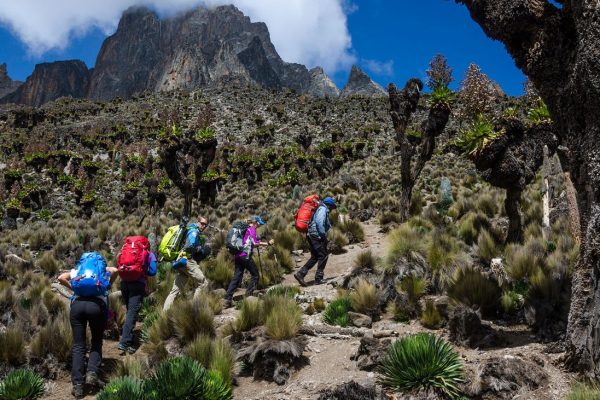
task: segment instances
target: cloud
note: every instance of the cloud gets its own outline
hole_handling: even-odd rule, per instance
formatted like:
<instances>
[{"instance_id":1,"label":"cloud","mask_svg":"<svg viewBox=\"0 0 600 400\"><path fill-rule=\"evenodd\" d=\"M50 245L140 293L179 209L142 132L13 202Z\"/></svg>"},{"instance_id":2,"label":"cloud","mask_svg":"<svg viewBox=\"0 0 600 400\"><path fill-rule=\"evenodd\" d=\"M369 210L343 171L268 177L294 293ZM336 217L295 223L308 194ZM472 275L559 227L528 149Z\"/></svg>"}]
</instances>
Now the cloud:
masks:
<instances>
[{"instance_id":1,"label":"cloud","mask_svg":"<svg viewBox=\"0 0 600 400\"><path fill-rule=\"evenodd\" d=\"M394 60L382 61L368 59L364 59L362 62L366 69L375 74L385 76L394 76Z\"/></svg>"},{"instance_id":2,"label":"cloud","mask_svg":"<svg viewBox=\"0 0 600 400\"><path fill-rule=\"evenodd\" d=\"M348 68L355 60L351 47L351 38L347 25L347 15L355 9L348 0L158 0L62 0L58 1L38 0L22 0L18 1L8 1L0 7L0 23L8 27L26 44L33 56L40 57L46 52L53 49L65 49L73 38L82 36L94 29L99 29L106 34L114 32L123 11L132 5L148 5L162 14L171 14L203 4L211 5L234 4L254 21L261 21L267 24L275 47L285 61L302 63L310 67L319 65L331 73Z\"/></svg>"}]
</instances>

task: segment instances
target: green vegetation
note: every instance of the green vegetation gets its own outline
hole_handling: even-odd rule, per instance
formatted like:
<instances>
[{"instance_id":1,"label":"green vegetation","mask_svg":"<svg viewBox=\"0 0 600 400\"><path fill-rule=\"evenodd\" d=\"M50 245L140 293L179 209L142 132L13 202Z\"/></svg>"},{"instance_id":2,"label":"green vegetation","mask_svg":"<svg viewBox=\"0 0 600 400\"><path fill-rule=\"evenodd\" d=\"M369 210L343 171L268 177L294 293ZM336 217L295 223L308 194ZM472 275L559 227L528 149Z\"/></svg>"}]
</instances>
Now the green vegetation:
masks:
<instances>
[{"instance_id":1,"label":"green vegetation","mask_svg":"<svg viewBox=\"0 0 600 400\"><path fill-rule=\"evenodd\" d=\"M433 389L441 396L453 399L460 399L459 384L463 383L463 365L459 355L452 348L448 343L434 335L422 333L405 337L393 343L383 361L379 370L380 374L379 382L383 385L402 393L406 393L418 389Z\"/></svg>"},{"instance_id":2,"label":"green vegetation","mask_svg":"<svg viewBox=\"0 0 600 400\"><path fill-rule=\"evenodd\" d=\"M45 393L44 380L36 373L27 369L20 369L10 372L0 384L0 399L5 400L35 400L41 397Z\"/></svg>"},{"instance_id":3,"label":"green vegetation","mask_svg":"<svg viewBox=\"0 0 600 400\"><path fill-rule=\"evenodd\" d=\"M471 155L475 155L480 152L490 143L502 135L502 132L495 132L493 123L488 120L483 114L478 114L469 127L461 131L460 135L454 143L462 152Z\"/></svg>"},{"instance_id":4,"label":"green vegetation","mask_svg":"<svg viewBox=\"0 0 600 400\"><path fill-rule=\"evenodd\" d=\"M328 305L323 312L322 317L323 322L330 325L337 325L342 327L346 327L350 324L350 320L348 315L348 311L352 310L352 304L350 299L344 297L335 300Z\"/></svg>"}]
</instances>

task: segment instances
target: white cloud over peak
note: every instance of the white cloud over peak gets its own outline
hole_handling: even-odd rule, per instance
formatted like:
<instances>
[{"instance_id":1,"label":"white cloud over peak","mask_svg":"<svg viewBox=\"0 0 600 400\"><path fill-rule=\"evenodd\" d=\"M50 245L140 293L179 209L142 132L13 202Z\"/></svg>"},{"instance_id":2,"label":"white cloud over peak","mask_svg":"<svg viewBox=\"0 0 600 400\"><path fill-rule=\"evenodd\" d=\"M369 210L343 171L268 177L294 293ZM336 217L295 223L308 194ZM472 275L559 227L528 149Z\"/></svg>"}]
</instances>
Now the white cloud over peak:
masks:
<instances>
[{"instance_id":1,"label":"white cloud over peak","mask_svg":"<svg viewBox=\"0 0 600 400\"><path fill-rule=\"evenodd\" d=\"M347 25L347 14L354 9L348 0L156 0L62 0L58 1L38 0L5 1L0 7L0 23L6 26L27 45L33 56L40 57L50 49L65 49L74 37L82 36L93 29L99 29L107 34L113 33L124 10L133 5L144 5L152 7L162 14L172 14L202 4L212 5L233 4L250 17L253 22L261 21L267 24L274 44L279 54L285 61L302 63L310 67L319 65L331 73L348 68L356 59L351 50L351 38Z\"/></svg>"},{"instance_id":2,"label":"white cloud over peak","mask_svg":"<svg viewBox=\"0 0 600 400\"><path fill-rule=\"evenodd\" d=\"M394 60L382 61L367 59L361 61L367 70L375 74L385 76L394 76Z\"/></svg>"}]
</instances>

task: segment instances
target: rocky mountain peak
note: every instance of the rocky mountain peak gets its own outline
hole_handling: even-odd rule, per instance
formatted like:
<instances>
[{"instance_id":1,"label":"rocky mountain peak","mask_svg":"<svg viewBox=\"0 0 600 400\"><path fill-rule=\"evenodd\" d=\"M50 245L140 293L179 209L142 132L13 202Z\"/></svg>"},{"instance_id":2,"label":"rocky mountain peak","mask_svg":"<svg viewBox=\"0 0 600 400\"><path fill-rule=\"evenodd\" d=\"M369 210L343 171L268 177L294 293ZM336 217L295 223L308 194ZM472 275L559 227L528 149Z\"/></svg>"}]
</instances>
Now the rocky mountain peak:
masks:
<instances>
[{"instance_id":1,"label":"rocky mountain peak","mask_svg":"<svg viewBox=\"0 0 600 400\"><path fill-rule=\"evenodd\" d=\"M13 80L8 76L6 63L2 63L0 66L0 99L4 97L18 89L22 82Z\"/></svg>"},{"instance_id":2,"label":"rocky mountain peak","mask_svg":"<svg viewBox=\"0 0 600 400\"><path fill-rule=\"evenodd\" d=\"M339 96L339 90L333 81L329 77L321 67L315 67L309 71L311 78L311 85L308 91L313 94L320 97L335 97Z\"/></svg>"},{"instance_id":3,"label":"rocky mountain peak","mask_svg":"<svg viewBox=\"0 0 600 400\"><path fill-rule=\"evenodd\" d=\"M351 71L349 78L340 95L342 97L346 97L354 95L365 96L385 96L386 94L385 90L378 84L371 79L365 72L355 65L353 65Z\"/></svg>"}]
</instances>

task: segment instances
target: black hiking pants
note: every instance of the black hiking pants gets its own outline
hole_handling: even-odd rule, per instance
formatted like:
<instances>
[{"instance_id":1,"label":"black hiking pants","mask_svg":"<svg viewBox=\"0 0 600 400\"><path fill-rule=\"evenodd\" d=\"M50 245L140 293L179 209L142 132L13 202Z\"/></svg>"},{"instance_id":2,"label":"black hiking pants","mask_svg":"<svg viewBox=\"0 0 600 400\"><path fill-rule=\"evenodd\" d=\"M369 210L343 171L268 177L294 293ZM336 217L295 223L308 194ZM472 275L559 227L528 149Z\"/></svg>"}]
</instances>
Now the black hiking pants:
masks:
<instances>
[{"instance_id":1,"label":"black hiking pants","mask_svg":"<svg viewBox=\"0 0 600 400\"><path fill-rule=\"evenodd\" d=\"M125 303L127 310L126 318L123 326L121 338L119 343L124 346L131 346L133 343L133 330L135 326L138 314L142 305L142 302L145 296L145 282L135 281L137 282L127 282L121 281L121 286L120 284L123 302Z\"/></svg>"},{"instance_id":2,"label":"black hiking pants","mask_svg":"<svg viewBox=\"0 0 600 400\"><path fill-rule=\"evenodd\" d=\"M303 278L307 275L308 271L314 267L318 263L315 275L315 281L321 281L324 276L324 272L328 259L328 252L327 247L328 243L327 238L321 239L315 238L309 235L307 237L309 242L311 257L299 271L298 274Z\"/></svg>"},{"instance_id":3,"label":"black hiking pants","mask_svg":"<svg viewBox=\"0 0 600 400\"><path fill-rule=\"evenodd\" d=\"M89 323L91 333L91 345L88 363L87 364L87 372L92 372L97 373L102 359L103 332L107 318L107 305L102 299L95 297L79 297L72 302L70 309L70 321L73 335L72 358L72 369L71 373L73 385L84 384L85 366L86 342L86 328Z\"/></svg>"},{"instance_id":4,"label":"black hiking pants","mask_svg":"<svg viewBox=\"0 0 600 400\"><path fill-rule=\"evenodd\" d=\"M249 285L246 291L246 296L251 296L258 284L259 276L257 267L251 256L247 259L243 258L235 258L235 270L234 275L231 282L228 288L225 298L227 300L232 300L234 292L238 287L242 280L243 276L245 270L248 270L251 275L251 280Z\"/></svg>"}]
</instances>

